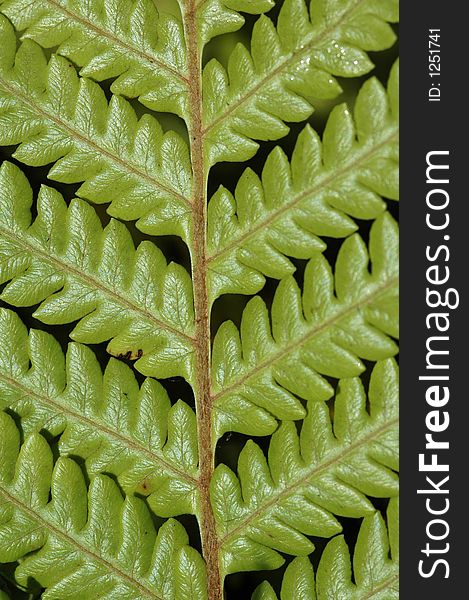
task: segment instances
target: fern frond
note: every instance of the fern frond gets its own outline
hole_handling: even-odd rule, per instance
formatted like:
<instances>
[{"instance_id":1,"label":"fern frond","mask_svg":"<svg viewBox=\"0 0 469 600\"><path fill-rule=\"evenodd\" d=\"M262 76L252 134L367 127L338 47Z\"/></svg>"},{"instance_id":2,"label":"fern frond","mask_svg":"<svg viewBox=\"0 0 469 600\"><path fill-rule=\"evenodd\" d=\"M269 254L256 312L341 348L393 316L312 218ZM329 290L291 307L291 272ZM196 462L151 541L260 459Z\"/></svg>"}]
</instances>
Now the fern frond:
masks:
<instances>
[{"instance_id":1,"label":"fern frond","mask_svg":"<svg viewBox=\"0 0 469 600\"><path fill-rule=\"evenodd\" d=\"M0 4L2 12L7 16L24 38L30 38L45 48L57 47L57 53L66 57L81 67L80 74L99 81L116 77L111 86L112 93L138 98L143 104L157 110L174 112L182 116L187 115L187 60L182 25L179 19L171 15L159 15L153 0L139 0L133 3L126 0L101 0L90 2L75 0L6 0Z\"/></svg>"},{"instance_id":2,"label":"fern frond","mask_svg":"<svg viewBox=\"0 0 469 600\"><path fill-rule=\"evenodd\" d=\"M114 95L108 105L103 89L89 79L78 77L72 64L62 57L53 54L48 64L40 47L29 39L25 40L16 52L16 38L13 28L4 16L0 15L0 34L2 41L0 52L0 144L20 144L14 154L15 158L29 165L40 166L55 163L49 171L49 178L66 183L84 182L77 192L79 196L98 203L110 203L108 211L112 216L127 220L140 219L138 226L148 233L175 234L187 239L190 231L191 167L187 145L175 132L164 133L154 117L145 114L139 121L127 100ZM174 169L175 161L179 169Z\"/></svg>"},{"instance_id":3,"label":"fern frond","mask_svg":"<svg viewBox=\"0 0 469 600\"><path fill-rule=\"evenodd\" d=\"M212 298L227 293L253 294L263 286L266 276L280 279L291 274L296 269L287 257L309 259L316 251L325 249L325 243L316 236L346 237L358 227L349 217L361 219L374 219L387 208L380 195L393 199L398 199L398 63L392 69L387 93L375 78L368 80L362 87L357 97L354 109L355 124L345 103L332 110L327 123L322 145L317 135L308 125L299 136L290 163L284 153L278 146L268 157L262 172L262 181L251 169L247 169L238 182L234 196L221 186L210 200L208 218L208 258Z\"/></svg>"},{"instance_id":4,"label":"fern frond","mask_svg":"<svg viewBox=\"0 0 469 600\"><path fill-rule=\"evenodd\" d=\"M197 502L198 451L196 417L191 408L180 399L173 407L163 387L155 379L146 379L140 390L130 367L112 358L103 375L94 353L88 347L75 343L70 343L66 359L58 343L50 334L35 330L28 332L17 315L7 309L0 309L0 340L4 349L0 359L0 407L21 415L22 431L28 435L36 432L47 433L52 437L60 435L58 446L61 456L80 456L85 461L87 472L93 476L102 472L115 475L123 489L130 493L136 491L146 496L152 508L162 517L196 512Z\"/></svg>"},{"instance_id":5,"label":"fern frond","mask_svg":"<svg viewBox=\"0 0 469 600\"><path fill-rule=\"evenodd\" d=\"M225 573L243 570L277 569L284 561L278 552L307 556L315 547L306 536L332 537L342 529L334 515L361 518L374 510L366 496L387 497L396 495L398 490L397 475L393 472L398 469L397 444L398 400L398 377L396 363L390 359L376 364L372 372L368 397L371 410L367 412L365 391L359 378L341 379L334 405L334 417L332 421L326 404L308 401L308 410L299 435L293 422L284 421L271 438L268 463L261 450L252 440L247 443L239 456L237 477L227 466L219 465L215 471L211 488L213 505L218 524Z\"/></svg>"},{"instance_id":6,"label":"fern frond","mask_svg":"<svg viewBox=\"0 0 469 600\"><path fill-rule=\"evenodd\" d=\"M285 0L280 11L276 28L268 17L262 16L254 26L250 53L242 44L238 44L230 57L227 70L215 59L209 62L203 71L205 149L209 165L221 161L235 161L246 160L255 154L259 145L254 140L274 140L284 136L289 131L284 121L298 122L310 116L316 99L334 98L342 90L334 76L353 77L366 74L373 66L365 51L380 50L391 47L396 37L388 23L398 19L398 0L345 0L312 2L309 15L304 0Z\"/></svg>"},{"instance_id":7,"label":"fern frond","mask_svg":"<svg viewBox=\"0 0 469 600\"><path fill-rule=\"evenodd\" d=\"M115 356L124 355L133 359L140 358L139 365L143 372L158 373L160 377L180 375L192 380L194 320L191 279L184 268L174 263L168 265L161 251L151 242L143 241L135 251L130 233L122 223L112 220L104 230L93 208L82 200L74 200L68 208L58 191L42 186L37 203L38 216L32 224L30 210L33 199L29 181L15 165L5 162L0 169L0 283L9 282L0 297L14 306L30 306L42 302L33 315L49 325L79 321L70 336L78 342L97 343L111 339L107 350Z\"/></svg>"},{"instance_id":8,"label":"fern frond","mask_svg":"<svg viewBox=\"0 0 469 600\"><path fill-rule=\"evenodd\" d=\"M0 588L6 571L12 585L48 600L223 600L225 576L236 572L279 568L289 554L279 600L355 600L396 598L397 542L397 444L398 233L386 203L397 199L398 64L392 68L387 88L372 77L337 106L341 77L362 77L372 69L372 53L394 45L399 0L281 0L268 18L276 0L0 0L0 143L6 156L29 166L32 188L20 168L6 161L0 167L0 300L17 310L0 309L0 564ZM227 165L211 173L215 162L250 160L261 142L285 137L290 122L304 121L321 105L321 137L305 121L291 156L275 145L235 182L229 176L209 200L213 178L235 171ZM149 236L177 236L162 241L188 251L190 267L168 262L156 243L144 240L128 221ZM352 569L341 518L362 521ZM219 309L245 305L241 298L216 301L222 294L251 294L239 322L228 312L217 332ZM189 514L199 530L201 554L191 547L179 516ZM233 469L228 441L232 430L248 437ZM277 600L275 591L266 581L255 592L252 600ZM372 498L390 499L387 530ZM67 197L44 184L46 174L67 191ZM313 568L309 556L317 545L326 549ZM269 435L267 457L254 439ZM42 321L41 331L25 326L32 318ZM94 355L92 343L115 358ZM256 15L238 35L246 14Z\"/></svg>"},{"instance_id":9,"label":"fern frond","mask_svg":"<svg viewBox=\"0 0 469 600\"><path fill-rule=\"evenodd\" d=\"M188 537L183 527L176 520L167 521L156 534L150 513L142 500L129 496L123 498L116 483L108 476L100 475L93 478L88 491L80 468L71 458L59 457L54 466L52 450L40 434L29 435L20 449L20 434L12 418L2 411L0 417L0 439L3 459L0 468L0 559L4 562L22 561L16 571L17 581L25 586L31 576L45 587L44 600L61 599L92 600L96 598L138 600L145 598L160 600L187 598L198 600L206 600L205 568L201 556L188 545ZM189 588L193 594L184 595Z\"/></svg>"},{"instance_id":10,"label":"fern frond","mask_svg":"<svg viewBox=\"0 0 469 600\"><path fill-rule=\"evenodd\" d=\"M396 223L387 212L374 221L371 229L369 254L360 235L354 234L344 242L338 254L334 277L326 258L317 252L305 269L303 298L293 277L289 276L280 282L274 297L270 324L269 315L264 301L258 296L251 299L244 310L240 332L231 321L224 322L214 338L212 383L216 436L231 430L253 435L253 428L244 419L245 404L253 404L281 419L294 420L304 417L304 408L298 397L311 401L326 400L332 396L334 390L322 375L341 378L359 375L365 368L360 358L374 361L393 356L397 351L396 344L388 336L398 337L397 271L398 267L398 235ZM371 273L367 270L370 259Z\"/></svg>"},{"instance_id":11,"label":"fern frond","mask_svg":"<svg viewBox=\"0 0 469 600\"><path fill-rule=\"evenodd\" d=\"M393 600L398 598L398 498L392 498L389 503L387 513L388 532L380 513L376 512L364 518L358 537L354 554L354 567L355 585L351 580L351 570L349 550L342 536L336 537L328 543L320 561L315 585L313 568L308 558L304 557L295 558L286 569L281 588L280 600ZM251 600L277 600L277 596L269 583L263 582L254 592ZM387 558L390 546L391 559Z\"/></svg>"}]
</instances>

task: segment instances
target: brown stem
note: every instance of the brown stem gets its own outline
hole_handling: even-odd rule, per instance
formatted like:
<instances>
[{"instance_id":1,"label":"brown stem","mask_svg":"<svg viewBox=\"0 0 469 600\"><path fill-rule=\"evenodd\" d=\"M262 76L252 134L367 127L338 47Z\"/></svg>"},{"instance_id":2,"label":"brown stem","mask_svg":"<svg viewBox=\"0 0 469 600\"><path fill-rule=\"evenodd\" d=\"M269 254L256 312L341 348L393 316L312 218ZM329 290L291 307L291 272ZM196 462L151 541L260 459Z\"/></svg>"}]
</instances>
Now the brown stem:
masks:
<instances>
[{"instance_id":1,"label":"brown stem","mask_svg":"<svg viewBox=\"0 0 469 600\"><path fill-rule=\"evenodd\" d=\"M207 286L206 225L207 201L206 189L207 177L204 160L202 107L201 60L196 21L196 0L188 0L183 15L188 54L190 121L188 126L190 141L194 186L193 221L192 271L196 325L196 405L199 447L199 479L198 483L201 503L200 527L203 553L207 568L208 600L222 600L223 594L219 564L219 543L214 516L210 500L210 487L214 466L214 457L212 439L212 405L210 393L210 311Z\"/></svg>"}]
</instances>

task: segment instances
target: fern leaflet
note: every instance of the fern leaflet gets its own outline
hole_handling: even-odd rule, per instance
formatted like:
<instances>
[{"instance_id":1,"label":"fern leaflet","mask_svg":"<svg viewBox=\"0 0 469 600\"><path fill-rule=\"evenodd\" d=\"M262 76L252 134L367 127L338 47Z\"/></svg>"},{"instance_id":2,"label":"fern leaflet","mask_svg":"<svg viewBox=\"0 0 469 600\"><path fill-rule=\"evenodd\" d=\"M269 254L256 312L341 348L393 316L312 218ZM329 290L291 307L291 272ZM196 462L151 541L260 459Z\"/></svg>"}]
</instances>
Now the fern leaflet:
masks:
<instances>
[{"instance_id":1,"label":"fern leaflet","mask_svg":"<svg viewBox=\"0 0 469 600\"><path fill-rule=\"evenodd\" d=\"M387 532L382 518L378 512L365 518L358 537L354 555L354 572L356 583L352 583L349 551L343 537L334 538L326 547L318 569L316 584L311 563L303 558L296 558L287 568L283 579L280 600L334 600L338 598L388 600L393 600L399 597L397 588L398 570L398 499L391 499L387 512L388 528ZM277 596L271 586L266 582L258 586L251 600L277 600ZM391 560L387 557L390 549Z\"/></svg>"},{"instance_id":2,"label":"fern leaflet","mask_svg":"<svg viewBox=\"0 0 469 600\"><path fill-rule=\"evenodd\" d=\"M65 359L56 340L45 332L31 330L30 335L15 313L0 309L0 339L8 351L0 359L0 385L2 406L22 415L22 429L27 434L46 432L53 437L60 435L59 450L63 456L79 456L84 460L88 474L93 475L103 472L117 476L119 483L126 491L144 494L157 513L165 516L197 511L197 491L196 486L198 458L196 422L194 413L186 403L180 401L172 406L164 388L153 379L146 379L140 389L131 370L121 362L111 359L103 375L96 357L87 346L71 342Z\"/></svg>"},{"instance_id":3,"label":"fern leaflet","mask_svg":"<svg viewBox=\"0 0 469 600\"><path fill-rule=\"evenodd\" d=\"M1 508L0 529L0 549L3 559L11 562L32 552L17 570L17 580L26 585L29 577L39 577L49 590L42 596L49 599L72 598L84 600L94 598L151 598L159 600L186 597L190 599L204 598L205 588L203 561L196 551L187 546L188 538L182 526L177 521L167 521L156 535L150 514L142 501L130 495L123 499L117 485L106 475L98 475L92 480L88 491L81 470L73 460L61 456L54 465L52 451L41 435L31 433L19 450L19 433L12 418L0 412L1 441L4 445L0 487Z\"/></svg>"},{"instance_id":4,"label":"fern leaflet","mask_svg":"<svg viewBox=\"0 0 469 600\"><path fill-rule=\"evenodd\" d=\"M293 277L288 277L281 281L273 298L271 328L266 307L260 298L251 299L244 310L240 333L231 321L225 322L218 331L214 341L213 354L213 398L215 410L216 430L219 435L230 429L253 435L253 430L240 427L245 403L253 403L280 419L294 420L304 416L304 409L297 397L312 400L328 400L334 391L323 375L338 378L358 376L365 368L360 358L375 361L394 355L397 351L396 345L388 336L397 336L397 320L398 316L397 293L398 237L395 224L390 216L386 213L374 222L370 236L371 275L368 271L368 254L361 238L356 234L344 242L338 255L334 278L327 260L318 253L306 266L303 299Z\"/></svg>"},{"instance_id":5,"label":"fern leaflet","mask_svg":"<svg viewBox=\"0 0 469 600\"><path fill-rule=\"evenodd\" d=\"M158 369L160 377L183 374L191 381L194 326L192 291L189 275L179 264L168 265L159 249L149 242L143 242L135 252L129 231L120 222L112 220L104 231L95 212L88 204L79 200L72 202L68 210L61 196L55 190L43 187L38 198L38 218L30 225L31 190L25 177L17 167L5 162L0 171L0 236L2 240L0 282L13 280L4 290L1 297L14 306L28 306L43 302L33 315L49 324L68 323L80 319L71 335L74 340L94 344L112 338L107 350L114 355L126 354L133 359L140 358L142 371Z\"/></svg>"},{"instance_id":6,"label":"fern leaflet","mask_svg":"<svg viewBox=\"0 0 469 600\"><path fill-rule=\"evenodd\" d=\"M228 572L243 570L259 570L276 568L284 562L278 552L299 555L307 555L315 548L305 536L331 537L341 531L341 527L333 515L358 517L367 515L374 508L365 496L388 497L397 494L397 478L394 472L398 467L396 448L397 424L397 373L395 363L390 360L377 364L372 374L369 397L370 415L366 413L366 398L359 378L342 380L334 405L335 414L332 429L327 406L310 400L299 437L292 422L285 421L273 435L270 442L268 463L259 447L252 441L248 442L239 456L238 467L239 480L227 467L220 465L215 471L212 486L212 497L219 526L224 569Z\"/></svg>"},{"instance_id":7,"label":"fern leaflet","mask_svg":"<svg viewBox=\"0 0 469 600\"><path fill-rule=\"evenodd\" d=\"M262 181L251 169L247 169L238 182L234 196L222 186L210 200L208 212L208 254L211 294L215 298L224 293L255 293L264 285L265 277L282 278L292 273L294 268L287 256L306 260L326 247L318 236L346 237L356 229L356 225L349 217L360 219L375 219L386 207L380 195L395 199L399 196L397 171L398 67L397 63L391 73L387 96L379 83L371 78L362 88L355 103L355 128L346 104L333 109L327 123L322 146L316 133L307 126L299 136L289 165L281 149L277 148L270 154L263 168Z\"/></svg>"}]
</instances>

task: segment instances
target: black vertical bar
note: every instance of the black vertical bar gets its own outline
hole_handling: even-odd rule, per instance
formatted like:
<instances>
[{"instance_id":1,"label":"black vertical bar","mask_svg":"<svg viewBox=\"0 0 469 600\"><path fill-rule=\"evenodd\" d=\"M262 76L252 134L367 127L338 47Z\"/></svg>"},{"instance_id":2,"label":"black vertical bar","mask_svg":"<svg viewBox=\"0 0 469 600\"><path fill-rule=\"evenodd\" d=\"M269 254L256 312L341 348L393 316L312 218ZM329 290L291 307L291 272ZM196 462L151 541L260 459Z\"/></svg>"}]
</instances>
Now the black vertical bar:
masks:
<instances>
[{"instance_id":1,"label":"black vertical bar","mask_svg":"<svg viewBox=\"0 0 469 600\"><path fill-rule=\"evenodd\" d=\"M469 103L466 92L469 82L466 42L468 38L464 3L429 0L425 2L402 2L401 7L401 277L401 567L401 598L449 599L469 597L463 586L468 573L469 503L469 391L466 383L469 379L469 314L467 310L467 293L469 274L469 226L468 215L469 191L464 181L469 173L468 120ZM459 301L458 307L430 306L439 302L437 292L427 296L427 289L436 291L453 306ZM427 161L450 168L429 170L427 183ZM428 355L427 342L432 350L450 351L448 354ZM448 471L429 471L432 459L439 469L448 466ZM436 447L436 442L449 443L449 448ZM423 469L419 464L419 454L423 454ZM435 380L418 377L449 377ZM445 403L445 386L450 399ZM441 228L448 218L448 226Z\"/></svg>"}]
</instances>

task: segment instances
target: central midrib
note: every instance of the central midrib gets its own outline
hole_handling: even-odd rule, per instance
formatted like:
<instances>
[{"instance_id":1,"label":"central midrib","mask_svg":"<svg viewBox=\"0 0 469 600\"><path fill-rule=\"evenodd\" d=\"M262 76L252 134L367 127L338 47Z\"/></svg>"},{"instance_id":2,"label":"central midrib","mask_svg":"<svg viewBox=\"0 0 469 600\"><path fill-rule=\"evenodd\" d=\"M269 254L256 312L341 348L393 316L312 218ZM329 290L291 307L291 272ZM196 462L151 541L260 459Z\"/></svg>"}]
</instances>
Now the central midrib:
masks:
<instances>
[{"instance_id":1,"label":"central midrib","mask_svg":"<svg viewBox=\"0 0 469 600\"><path fill-rule=\"evenodd\" d=\"M188 125L194 185L193 217L192 270L196 331L196 344L195 348L196 368L195 394L199 453L199 481L200 507L198 519L202 544L202 551L206 566L207 580L207 600L223 600L223 585L220 570L220 561L217 528L210 496L210 488L214 467L214 451L212 439L212 404L210 394L210 305L208 296L207 273L207 173L203 148L202 97L202 59L197 26L197 9L196 0L186 0L181 6L189 59L189 95L190 117Z\"/></svg>"}]
</instances>

